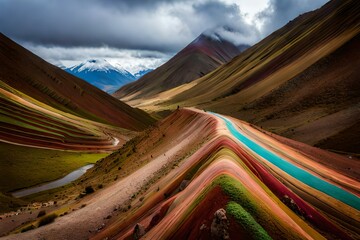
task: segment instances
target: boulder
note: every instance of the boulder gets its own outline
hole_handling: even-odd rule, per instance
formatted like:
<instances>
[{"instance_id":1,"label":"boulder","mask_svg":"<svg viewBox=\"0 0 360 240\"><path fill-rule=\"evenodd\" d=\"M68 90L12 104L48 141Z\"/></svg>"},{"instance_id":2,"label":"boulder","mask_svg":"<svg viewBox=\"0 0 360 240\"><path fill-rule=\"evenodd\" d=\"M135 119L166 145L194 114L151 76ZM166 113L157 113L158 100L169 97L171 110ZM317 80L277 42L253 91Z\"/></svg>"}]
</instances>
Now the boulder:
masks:
<instances>
[{"instance_id":1,"label":"boulder","mask_svg":"<svg viewBox=\"0 0 360 240\"><path fill-rule=\"evenodd\" d=\"M146 231L145 233L145 228L142 224L138 223L137 223L134 228L133 235L134 239L136 239L136 240L141 238L141 237L145 235Z\"/></svg>"},{"instance_id":2,"label":"boulder","mask_svg":"<svg viewBox=\"0 0 360 240\"><path fill-rule=\"evenodd\" d=\"M229 223L226 216L226 211L222 208L221 208L214 213L214 218L211 225L211 235L212 239L222 240L225 239L229 239L229 235L228 230Z\"/></svg>"}]
</instances>

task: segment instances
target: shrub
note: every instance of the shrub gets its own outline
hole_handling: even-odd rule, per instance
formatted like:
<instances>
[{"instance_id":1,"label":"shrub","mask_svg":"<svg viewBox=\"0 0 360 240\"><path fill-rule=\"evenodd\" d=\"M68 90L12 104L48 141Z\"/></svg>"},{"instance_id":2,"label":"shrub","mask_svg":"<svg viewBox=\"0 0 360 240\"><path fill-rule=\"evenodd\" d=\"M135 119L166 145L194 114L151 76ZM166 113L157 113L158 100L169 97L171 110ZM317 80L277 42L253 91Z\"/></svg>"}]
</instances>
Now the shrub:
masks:
<instances>
[{"instance_id":1,"label":"shrub","mask_svg":"<svg viewBox=\"0 0 360 240\"><path fill-rule=\"evenodd\" d=\"M38 213L37 218L38 218L46 215L46 211L44 210L42 210Z\"/></svg>"},{"instance_id":2,"label":"shrub","mask_svg":"<svg viewBox=\"0 0 360 240\"><path fill-rule=\"evenodd\" d=\"M242 225L244 229L246 229L250 232L252 233L253 239L272 239L268 234L262 227L260 224L258 224L251 214L248 213L242 206L235 202L232 201L227 204L227 209L226 207L227 212L235 218L238 223Z\"/></svg>"},{"instance_id":3,"label":"shrub","mask_svg":"<svg viewBox=\"0 0 360 240\"><path fill-rule=\"evenodd\" d=\"M49 215L43 217L43 218L40 219L39 223L39 227L42 226L52 223L58 216L58 215L54 213Z\"/></svg>"},{"instance_id":4,"label":"shrub","mask_svg":"<svg viewBox=\"0 0 360 240\"><path fill-rule=\"evenodd\" d=\"M27 232L28 231L37 228L33 225L32 225L25 227L22 229L21 230L22 234L23 232Z\"/></svg>"},{"instance_id":5,"label":"shrub","mask_svg":"<svg viewBox=\"0 0 360 240\"><path fill-rule=\"evenodd\" d=\"M94 188L93 190L92 186L87 186L85 189L86 194L90 194L94 192Z\"/></svg>"}]
</instances>

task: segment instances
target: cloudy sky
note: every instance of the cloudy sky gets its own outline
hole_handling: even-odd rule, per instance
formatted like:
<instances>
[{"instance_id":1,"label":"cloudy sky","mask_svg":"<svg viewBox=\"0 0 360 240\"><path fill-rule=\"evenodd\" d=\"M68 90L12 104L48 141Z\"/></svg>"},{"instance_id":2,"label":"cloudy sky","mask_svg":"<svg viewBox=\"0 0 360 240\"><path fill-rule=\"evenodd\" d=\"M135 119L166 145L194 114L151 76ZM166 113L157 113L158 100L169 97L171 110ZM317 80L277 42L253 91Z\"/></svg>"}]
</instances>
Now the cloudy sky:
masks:
<instances>
[{"instance_id":1,"label":"cloudy sky","mask_svg":"<svg viewBox=\"0 0 360 240\"><path fill-rule=\"evenodd\" d=\"M0 0L0 31L48 61L56 65L70 66L91 58L104 58L113 63L117 62L125 68L134 73L142 69L154 68L163 63L180 50L204 31L221 26L230 26L238 31L234 36L237 43L253 44L269 34L300 14L317 8L323 5L327 0L165 0Z\"/></svg>"}]
</instances>

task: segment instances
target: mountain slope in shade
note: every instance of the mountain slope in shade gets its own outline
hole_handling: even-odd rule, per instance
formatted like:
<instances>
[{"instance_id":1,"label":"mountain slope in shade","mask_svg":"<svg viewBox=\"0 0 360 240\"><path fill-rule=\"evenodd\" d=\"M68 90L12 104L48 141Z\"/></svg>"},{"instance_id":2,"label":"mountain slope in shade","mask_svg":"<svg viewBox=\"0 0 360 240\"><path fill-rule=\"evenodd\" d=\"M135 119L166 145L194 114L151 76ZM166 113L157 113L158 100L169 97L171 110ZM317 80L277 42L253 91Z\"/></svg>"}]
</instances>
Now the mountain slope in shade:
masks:
<instances>
[{"instance_id":1,"label":"mountain slope in shade","mask_svg":"<svg viewBox=\"0 0 360 240\"><path fill-rule=\"evenodd\" d=\"M124 146L123 148L97 163L95 167L74 183L75 188L58 191L56 200L61 203L61 195L77 195L79 190L90 185L95 186L102 180L104 189L98 190L90 196L54 211L61 215L56 219L56 223L34 229L25 233L10 235L4 239L36 239L40 236L44 238L63 239L70 235L72 239L137 239L141 236L145 239L212 239L219 234L223 238L237 239L241 237L245 239L358 239L360 235L359 214L360 206L359 189L359 166L355 160L299 143L258 129L245 122L226 116L190 109L180 109ZM64 209L77 209L63 215Z\"/></svg>"},{"instance_id":2,"label":"mountain slope in shade","mask_svg":"<svg viewBox=\"0 0 360 240\"><path fill-rule=\"evenodd\" d=\"M122 86L135 80L137 78L131 74L131 73L124 69L119 66L114 66L105 60L97 59L92 59L84 62L78 65L69 68L63 69L66 71L86 81L100 89L110 94L114 92Z\"/></svg>"},{"instance_id":3,"label":"mountain slope in shade","mask_svg":"<svg viewBox=\"0 0 360 240\"><path fill-rule=\"evenodd\" d=\"M195 106L231 115L261 126L273 132L310 144L333 150L354 153L359 153L359 122L360 86L358 81L360 74L359 70L360 58L359 46L360 20L360 6L356 0L343 1L339 0L333 0L326 4L318 10L303 14L266 38L242 53L227 64L220 67L211 73L187 85L180 86L174 91L165 92L155 99L142 99L137 102L127 102L131 105L154 111L182 106ZM157 101L157 106L153 106L153 101Z\"/></svg>"},{"instance_id":4,"label":"mountain slope in shade","mask_svg":"<svg viewBox=\"0 0 360 240\"><path fill-rule=\"evenodd\" d=\"M140 130L145 128L154 121L148 114L138 109L134 109L97 88L86 82L68 73L63 70L48 63L1 34L0 37L0 79L12 88L24 94L56 109L76 115L85 118L96 121L110 124L130 130Z\"/></svg>"},{"instance_id":5,"label":"mountain slope in shade","mask_svg":"<svg viewBox=\"0 0 360 240\"><path fill-rule=\"evenodd\" d=\"M215 69L219 66L227 62L240 53L240 49L244 49L247 46L236 46L232 43L226 40L222 39L218 34L216 38L207 34L202 34L183 49L166 63L134 82L126 85L121 88L112 95L120 99L123 98L129 99L142 98L156 95L156 94L194 80L205 75Z\"/></svg>"}]
</instances>

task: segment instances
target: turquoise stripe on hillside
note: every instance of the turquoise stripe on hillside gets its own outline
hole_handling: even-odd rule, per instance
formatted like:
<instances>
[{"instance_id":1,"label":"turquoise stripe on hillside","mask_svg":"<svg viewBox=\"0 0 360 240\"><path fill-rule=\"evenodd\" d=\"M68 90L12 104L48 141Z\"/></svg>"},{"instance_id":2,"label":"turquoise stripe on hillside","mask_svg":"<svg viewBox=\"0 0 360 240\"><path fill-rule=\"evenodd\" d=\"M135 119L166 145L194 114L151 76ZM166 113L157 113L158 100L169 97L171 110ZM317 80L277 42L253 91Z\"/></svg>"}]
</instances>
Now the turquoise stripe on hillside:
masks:
<instances>
[{"instance_id":1,"label":"turquoise stripe on hillside","mask_svg":"<svg viewBox=\"0 0 360 240\"><path fill-rule=\"evenodd\" d=\"M297 179L305 184L326 194L360 211L360 198L353 194L316 176L294 165L278 156L272 152L262 147L239 132L231 121L224 117L215 113L211 113L214 115L224 120L228 129L235 137L249 148L258 155L275 165L288 174Z\"/></svg>"}]
</instances>

